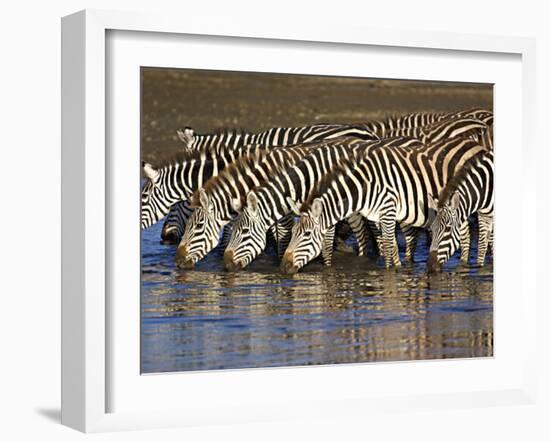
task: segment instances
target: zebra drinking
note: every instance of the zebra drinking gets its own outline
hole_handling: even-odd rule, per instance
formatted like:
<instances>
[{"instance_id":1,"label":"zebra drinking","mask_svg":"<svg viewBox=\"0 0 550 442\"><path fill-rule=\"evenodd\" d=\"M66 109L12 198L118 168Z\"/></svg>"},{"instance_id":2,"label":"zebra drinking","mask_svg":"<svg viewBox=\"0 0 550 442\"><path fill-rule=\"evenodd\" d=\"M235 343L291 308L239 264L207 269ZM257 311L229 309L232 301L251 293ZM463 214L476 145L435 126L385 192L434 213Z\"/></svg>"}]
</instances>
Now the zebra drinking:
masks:
<instances>
[{"instance_id":1,"label":"zebra drinking","mask_svg":"<svg viewBox=\"0 0 550 442\"><path fill-rule=\"evenodd\" d=\"M186 226L185 231L177 251L176 262L179 267L191 268L211 250L218 243L221 228L232 220L241 206L242 200L251 188L259 185L270 177L277 174L283 169L295 163L318 146L318 142L301 145L275 148L269 151L259 151L254 154L241 157L222 172L210 180L194 194L192 204L194 211Z\"/></svg>"},{"instance_id":2,"label":"zebra drinking","mask_svg":"<svg viewBox=\"0 0 550 442\"><path fill-rule=\"evenodd\" d=\"M447 184L441 193L439 200L430 197L430 206L438 212L431 226L432 238L427 266L429 272L439 271L441 267L454 253L458 249L461 232L460 228L472 214L478 213L479 232L477 265L483 265L485 261L485 255L492 235L494 196L493 198L494 178L493 154L489 152L480 152L466 163L458 173Z\"/></svg>"},{"instance_id":3,"label":"zebra drinking","mask_svg":"<svg viewBox=\"0 0 550 442\"><path fill-rule=\"evenodd\" d=\"M296 127L275 127L259 133L251 133L243 130L229 129L221 130L208 134L197 134L192 128L188 127L177 131L178 137L184 146L183 154L191 156L203 153L215 153L219 171L226 165L231 163L243 153L247 151L246 147L261 145L266 149L278 146L284 146L312 142L317 140L332 139L344 136L349 137L358 137L364 139L377 139L376 135L360 124L334 124L319 123L311 125ZM179 243L188 219L192 211L185 200L174 205L164 223L160 239L165 243Z\"/></svg>"},{"instance_id":4,"label":"zebra drinking","mask_svg":"<svg viewBox=\"0 0 550 442\"><path fill-rule=\"evenodd\" d=\"M356 212L379 224L382 236L382 248L386 267L400 265L395 233L397 224L414 227L426 227L430 218L427 195L438 195L445 185L467 160L485 149L473 140L461 138L431 144L423 148L388 148L381 142L375 143L350 161L344 162L310 194L307 201L302 205L300 222L293 228L292 237L280 268L287 273L294 273L321 252L323 236L335 223Z\"/></svg>"},{"instance_id":5,"label":"zebra drinking","mask_svg":"<svg viewBox=\"0 0 550 442\"><path fill-rule=\"evenodd\" d=\"M246 267L265 247L267 230L275 221L286 218L294 206L299 206L318 182L337 165L340 158L347 159L358 148L365 147L370 144L356 140L344 140L337 142L333 141L320 148L280 175L272 178L258 188L250 192L247 197L247 203L236 219L224 258L226 269L233 271ZM488 129L487 124L469 114L465 117L461 114L442 119L439 114L418 114L406 115L398 119L384 119L386 125L381 123L370 129L382 133L381 128L385 128L384 134L409 135L425 143L438 141L444 139L463 137L480 138ZM363 255L366 245L366 233L361 215L352 214L348 221L357 239L359 247L359 255ZM417 230L408 226L401 226L407 243L406 259L413 259ZM387 141L387 147L422 147L422 143L414 139L406 141L397 137ZM322 253L325 264L330 264L332 242L327 238L324 244ZM430 118L436 121L424 126L407 126L410 121L419 122L431 121ZM371 222L370 227L375 233L375 237L379 235L378 229ZM328 230L327 235L333 235L333 230ZM487 111L483 111L483 117Z\"/></svg>"},{"instance_id":6,"label":"zebra drinking","mask_svg":"<svg viewBox=\"0 0 550 442\"><path fill-rule=\"evenodd\" d=\"M284 170L247 194L246 203L235 221L230 239L224 255L226 269L232 271L239 270L245 267L262 252L265 247L268 229L278 221L293 218L296 205L300 205L324 176L336 167L341 161L350 159L358 150L365 149L373 143L361 140L342 139L336 141L328 142L321 146L292 166ZM364 223L361 216L355 215L348 220L359 246L359 255L365 254L366 246L366 233ZM389 146L399 146L420 147L424 145L419 141L411 138L396 138L385 142ZM334 233L333 229L325 234L328 235L323 248L325 264L330 265ZM290 229L286 229L288 233L284 241L285 247L290 239Z\"/></svg>"},{"instance_id":7,"label":"zebra drinking","mask_svg":"<svg viewBox=\"0 0 550 442\"><path fill-rule=\"evenodd\" d=\"M457 136L457 130L466 130L465 123L455 122L451 131L450 125L438 125L441 121L462 118L478 119L487 124L492 124L492 112L480 108L451 113L437 113L419 112L356 124L332 124L320 123L297 127L275 127L259 133L252 133L241 130L231 129L220 130L209 134L197 134L192 128L188 127L177 131L178 137L184 145L184 153L191 154L199 152L216 152L220 170L233 161L244 151L246 146L261 145L266 148L325 140L331 140L341 137L355 137L367 140L404 135L414 136L424 140L433 140L438 134L442 135ZM183 201L174 205L164 223L161 236L164 243L177 243L180 239L191 211L188 202ZM432 128L430 134L422 130L427 126Z\"/></svg>"}]
</instances>

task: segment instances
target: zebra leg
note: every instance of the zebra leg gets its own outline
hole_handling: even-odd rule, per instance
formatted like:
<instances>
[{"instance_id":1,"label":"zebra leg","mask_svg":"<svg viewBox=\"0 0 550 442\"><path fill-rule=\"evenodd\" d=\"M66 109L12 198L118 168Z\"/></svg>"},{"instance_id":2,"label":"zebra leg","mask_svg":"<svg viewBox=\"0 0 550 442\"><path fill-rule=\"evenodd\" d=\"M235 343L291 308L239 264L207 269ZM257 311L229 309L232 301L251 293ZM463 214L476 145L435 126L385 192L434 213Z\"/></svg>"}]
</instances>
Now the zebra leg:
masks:
<instances>
[{"instance_id":1,"label":"zebra leg","mask_svg":"<svg viewBox=\"0 0 550 442\"><path fill-rule=\"evenodd\" d=\"M415 253L418 236L418 230L416 227L408 226L400 226L405 239L406 248L405 259L408 262L414 262L414 253Z\"/></svg>"},{"instance_id":2,"label":"zebra leg","mask_svg":"<svg viewBox=\"0 0 550 442\"><path fill-rule=\"evenodd\" d=\"M331 226L326 232L321 252L324 265L331 266L332 264L333 246L334 242L335 230L335 226Z\"/></svg>"},{"instance_id":3,"label":"zebra leg","mask_svg":"<svg viewBox=\"0 0 550 442\"><path fill-rule=\"evenodd\" d=\"M493 220L492 214L483 214L479 213L478 216L479 231L478 244L478 249L477 264L481 266L484 265L487 248L491 234L492 228L492 224Z\"/></svg>"},{"instance_id":4,"label":"zebra leg","mask_svg":"<svg viewBox=\"0 0 550 442\"><path fill-rule=\"evenodd\" d=\"M358 248L358 256L362 256L366 255L368 242L367 226L363 217L360 213L354 213L348 217L347 221L355 236L357 242Z\"/></svg>"},{"instance_id":5,"label":"zebra leg","mask_svg":"<svg viewBox=\"0 0 550 442\"><path fill-rule=\"evenodd\" d=\"M471 239L469 222L467 221L461 225L460 230L460 242L461 254L460 258L461 262L466 263L469 261L470 245Z\"/></svg>"},{"instance_id":6,"label":"zebra leg","mask_svg":"<svg viewBox=\"0 0 550 442\"><path fill-rule=\"evenodd\" d=\"M346 253L355 252L355 250L352 246L347 244L346 241L348 238L352 236L353 232L348 222L346 221L339 221L335 226L334 246L333 250L342 252Z\"/></svg>"},{"instance_id":7,"label":"zebra leg","mask_svg":"<svg viewBox=\"0 0 550 442\"><path fill-rule=\"evenodd\" d=\"M368 227L374 238L372 242L376 250L374 251L377 253L381 256L383 256L384 252L382 240L382 232L378 224L378 223L371 221L367 221L367 223Z\"/></svg>"},{"instance_id":8,"label":"zebra leg","mask_svg":"<svg viewBox=\"0 0 550 442\"><path fill-rule=\"evenodd\" d=\"M401 265L398 252L398 248L396 238L396 223L394 214L388 213L383 218L381 222L382 238L382 247L384 258L386 268L390 268L392 264L397 267Z\"/></svg>"}]
</instances>

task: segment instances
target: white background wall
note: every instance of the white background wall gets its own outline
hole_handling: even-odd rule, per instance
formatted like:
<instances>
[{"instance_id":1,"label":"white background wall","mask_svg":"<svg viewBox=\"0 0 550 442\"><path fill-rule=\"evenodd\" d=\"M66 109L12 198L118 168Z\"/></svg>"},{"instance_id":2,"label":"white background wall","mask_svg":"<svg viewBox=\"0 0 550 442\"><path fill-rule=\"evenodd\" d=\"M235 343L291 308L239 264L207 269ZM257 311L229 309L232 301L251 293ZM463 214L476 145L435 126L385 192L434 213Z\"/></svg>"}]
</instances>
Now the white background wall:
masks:
<instances>
[{"instance_id":1,"label":"white background wall","mask_svg":"<svg viewBox=\"0 0 550 442\"><path fill-rule=\"evenodd\" d=\"M152 2L140 0L61 0L45 2L21 0L3 4L0 15L0 129L1 172L0 247L0 439L5 440L82 440L85 436L59 425L60 307L60 17L84 8L100 8L130 10L167 10L182 17L182 22L190 21L198 14L214 14L241 20L306 20L326 26L336 23L362 24L366 26L532 36L537 37L538 73L539 199L545 198L549 143L543 134L550 116L547 107L550 73L550 35L547 12L542 1L500 2L462 0L458 2L396 0L377 3L340 1L335 2L274 0L270 2L257 2L249 9L245 1L235 0L223 2L208 0L194 2L159 0ZM332 421L223 427L110 434L93 436L95 440L235 440L341 440L363 438L373 440L550 440L550 430L547 423L550 412L550 384L545 377L550 373L548 324L544 313L549 311L548 292L541 279L539 311L540 385L540 406L506 407L462 411L383 415L358 421L342 419ZM541 204L539 212L541 247L549 251L544 220L549 213ZM545 272L544 254L533 258L533 271Z\"/></svg>"}]
</instances>

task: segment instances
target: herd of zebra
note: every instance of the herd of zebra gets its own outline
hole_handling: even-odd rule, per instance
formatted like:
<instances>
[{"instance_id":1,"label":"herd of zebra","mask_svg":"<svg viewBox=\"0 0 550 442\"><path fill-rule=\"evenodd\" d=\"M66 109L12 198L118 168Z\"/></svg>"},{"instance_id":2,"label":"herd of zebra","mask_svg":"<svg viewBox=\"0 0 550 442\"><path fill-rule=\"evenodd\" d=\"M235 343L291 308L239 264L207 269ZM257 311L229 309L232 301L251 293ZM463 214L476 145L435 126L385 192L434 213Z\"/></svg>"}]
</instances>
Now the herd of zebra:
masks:
<instances>
[{"instance_id":1,"label":"herd of zebra","mask_svg":"<svg viewBox=\"0 0 550 442\"><path fill-rule=\"evenodd\" d=\"M398 227L405 240L405 259L413 260L419 230L425 229L431 239L427 265L429 271L437 271L459 248L462 262L469 258L472 219L478 218L477 265L483 265L493 237L493 112L483 109L470 109L451 113L420 112L355 124L319 124L290 128L273 128L258 134L231 129L203 136L190 128L176 131L181 144L181 152L168 163L155 166L142 162L145 179L141 197L141 228L146 228L166 217L162 232L163 242L178 243L176 262L178 267L191 268L221 242L225 248L223 257L225 268L230 271L240 270L250 264L266 247L268 236L274 239L284 273L294 273L320 254L325 265L331 265L335 241L341 224L346 222L356 239L359 255L365 255L369 244L384 261L386 267L401 266L396 236Z\"/></svg>"}]
</instances>

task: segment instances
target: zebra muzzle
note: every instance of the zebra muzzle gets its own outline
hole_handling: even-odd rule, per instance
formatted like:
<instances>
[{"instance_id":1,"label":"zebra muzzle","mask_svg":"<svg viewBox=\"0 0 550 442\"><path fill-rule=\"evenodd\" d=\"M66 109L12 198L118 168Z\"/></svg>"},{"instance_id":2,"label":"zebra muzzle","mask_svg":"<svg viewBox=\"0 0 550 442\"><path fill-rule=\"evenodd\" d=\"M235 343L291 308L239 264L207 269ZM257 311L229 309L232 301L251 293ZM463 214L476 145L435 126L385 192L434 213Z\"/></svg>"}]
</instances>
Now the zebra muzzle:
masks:
<instances>
[{"instance_id":1,"label":"zebra muzzle","mask_svg":"<svg viewBox=\"0 0 550 442\"><path fill-rule=\"evenodd\" d=\"M281 272L285 274L295 274L299 270L298 268L294 263L294 257L292 252L286 251L281 262Z\"/></svg>"},{"instance_id":2,"label":"zebra muzzle","mask_svg":"<svg viewBox=\"0 0 550 442\"><path fill-rule=\"evenodd\" d=\"M439 261L438 259L437 252L433 251L428 254L429 255L427 263L427 269L429 273L435 273L441 271L442 265Z\"/></svg>"},{"instance_id":3,"label":"zebra muzzle","mask_svg":"<svg viewBox=\"0 0 550 442\"><path fill-rule=\"evenodd\" d=\"M234 252L231 250L226 250L224 253L224 265L226 270L231 272L235 272L241 270L242 266L239 262L235 262L234 259Z\"/></svg>"},{"instance_id":4,"label":"zebra muzzle","mask_svg":"<svg viewBox=\"0 0 550 442\"><path fill-rule=\"evenodd\" d=\"M185 246L181 246L183 247L178 247L176 254L176 264L178 268L189 269L195 268L194 267L194 263L192 259L188 257L187 247Z\"/></svg>"}]
</instances>

